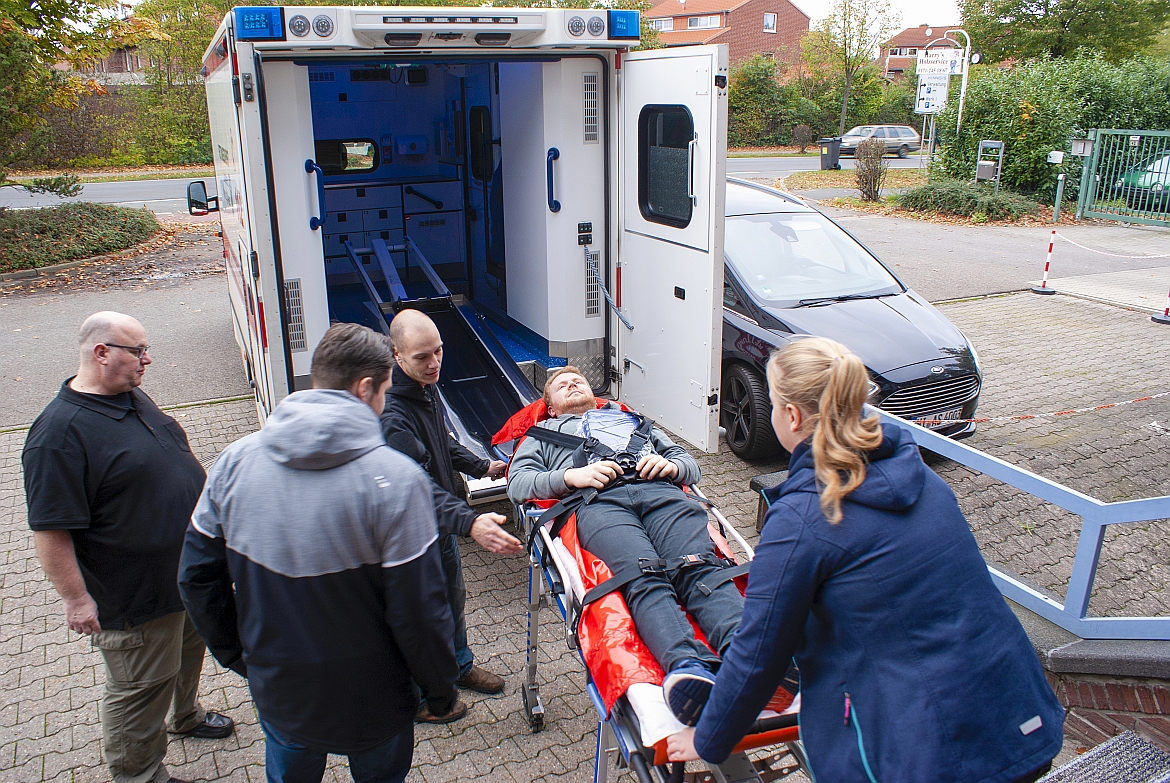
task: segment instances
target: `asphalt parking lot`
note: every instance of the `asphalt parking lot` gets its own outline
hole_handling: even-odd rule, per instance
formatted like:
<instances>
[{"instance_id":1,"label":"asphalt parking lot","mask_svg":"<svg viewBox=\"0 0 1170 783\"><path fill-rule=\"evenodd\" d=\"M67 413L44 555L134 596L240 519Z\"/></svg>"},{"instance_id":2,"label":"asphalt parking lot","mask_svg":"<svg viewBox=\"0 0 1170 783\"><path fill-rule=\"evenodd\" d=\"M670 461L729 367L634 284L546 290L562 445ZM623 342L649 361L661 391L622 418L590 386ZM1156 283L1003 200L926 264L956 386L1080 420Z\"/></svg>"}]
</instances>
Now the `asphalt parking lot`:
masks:
<instances>
[{"instance_id":1,"label":"asphalt parking lot","mask_svg":"<svg viewBox=\"0 0 1170 783\"><path fill-rule=\"evenodd\" d=\"M76 295L61 291L6 293L0 303L0 331L12 336L31 313L43 313L41 338L20 356L4 355L8 378L37 351L45 363L34 384L7 380L0 389L12 409L0 434L0 779L24 782L108 780L101 758L97 712L101 674L98 655L64 628L59 600L38 566L26 523L18 460L29 422L75 361L67 337L88 308L123 307L159 321L146 323L153 343L174 345L175 366L157 359L144 388L165 404L208 399L240 390L243 377L226 313L226 281L210 273L189 282L152 286L128 283ZM517 698L525 659L527 568L522 557L498 558L464 545L470 642L483 665L508 677L507 693L499 697L464 695L471 706L469 717L448 727L419 727L412 781L431 783L458 780L592 780L596 724L577 654L567 649L560 619L548 611L541 629L540 663L547 729L531 735ZM954 301L939 306L978 346L986 374L980 416L1047 412L1123 400L1170 389L1169 331L1136 311L1066 296L1015 294ZM1170 494L1170 399L1164 399L1059 419L984 425L968 444L1106 501ZM1058 594L1066 585L1080 521L947 460L931 461L956 492L986 557ZM168 761L173 775L201 781L263 781L263 742L244 680L217 667L208 657L202 688L204 706L231 714L240 726L236 736L216 741L172 740ZM1142 523L1109 534L1091 609L1106 614L1170 614L1170 532L1164 523ZM783 467L781 461L747 464L727 452L701 457L704 489L745 536L754 537L755 496L747 485L751 477ZM236 401L175 409L199 457L209 460L227 444L258 427L252 403ZM333 758L329 773L338 781L350 781L343 759Z\"/></svg>"}]
</instances>

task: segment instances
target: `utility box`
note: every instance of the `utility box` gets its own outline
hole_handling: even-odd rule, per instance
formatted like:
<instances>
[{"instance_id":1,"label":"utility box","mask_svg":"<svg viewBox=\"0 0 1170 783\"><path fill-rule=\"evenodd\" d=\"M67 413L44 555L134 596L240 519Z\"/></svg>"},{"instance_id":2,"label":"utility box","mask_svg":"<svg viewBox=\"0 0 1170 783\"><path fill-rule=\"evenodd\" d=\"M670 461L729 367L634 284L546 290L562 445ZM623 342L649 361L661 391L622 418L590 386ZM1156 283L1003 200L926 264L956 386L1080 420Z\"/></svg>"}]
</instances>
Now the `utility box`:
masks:
<instances>
[{"instance_id":1,"label":"utility box","mask_svg":"<svg viewBox=\"0 0 1170 783\"><path fill-rule=\"evenodd\" d=\"M995 192L998 193L1000 176L1002 167L1004 143L1000 141L982 140L979 144L974 181L977 185L981 181L995 183Z\"/></svg>"},{"instance_id":2,"label":"utility box","mask_svg":"<svg viewBox=\"0 0 1170 783\"><path fill-rule=\"evenodd\" d=\"M1055 150L1048 153L1047 158L1047 162L1053 164L1062 165L1065 154L1063 151Z\"/></svg>"}]
</instances>

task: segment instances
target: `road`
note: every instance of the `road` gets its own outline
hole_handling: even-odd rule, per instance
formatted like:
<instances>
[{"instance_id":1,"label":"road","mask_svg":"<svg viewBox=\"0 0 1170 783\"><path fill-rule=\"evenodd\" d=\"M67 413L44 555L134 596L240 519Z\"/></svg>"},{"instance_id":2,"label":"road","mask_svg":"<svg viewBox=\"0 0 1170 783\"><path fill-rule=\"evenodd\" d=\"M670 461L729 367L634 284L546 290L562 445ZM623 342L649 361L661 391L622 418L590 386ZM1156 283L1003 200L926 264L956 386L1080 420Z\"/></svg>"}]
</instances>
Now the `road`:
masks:
<instances>
[{"instance_id":1,"label":"road","mask_svg":"<svg viewBox=\"0 0 1170 783\"><path fill-rule=\"evenodd\" d=\"M158 179L86 184L78 197L66 199L44 194L31 194L19 188L0 188L0 207L28 208L52 206L71 200L105 203L138 208L148 208L157 213L185 214L187 210L185 193L188 184L196 179ZM819 157L761 157L757 158L728 158L727 163L727 175L754 178L778 177L782 174L819 169ZM912 156L906 159L889 158L889 166L897 168L914 168L918 166L917 158ZM209 195L216 195L214 177L202 177L208 186ZM853 169L853 159L842 159L841 164L844 169Z\"/></svg>"},{"instance_id":2,"label":"road","mask_svg":"<svg viewBox=\"0 0 1170 783\"><path fill-rule=\"evenodd\" d=\"M158 214L187 214L186 193L187 185L197 179L156 179L84 184L82 193L75 198L65 199L46 194L32 194L20 188L0 188L0 207L28 208L55 206L66 201L83 201L112 204L137 208L147 208ZM216 195L214 177L202 177L208 186L209 195Z\"/></svg>"}]
</instances>

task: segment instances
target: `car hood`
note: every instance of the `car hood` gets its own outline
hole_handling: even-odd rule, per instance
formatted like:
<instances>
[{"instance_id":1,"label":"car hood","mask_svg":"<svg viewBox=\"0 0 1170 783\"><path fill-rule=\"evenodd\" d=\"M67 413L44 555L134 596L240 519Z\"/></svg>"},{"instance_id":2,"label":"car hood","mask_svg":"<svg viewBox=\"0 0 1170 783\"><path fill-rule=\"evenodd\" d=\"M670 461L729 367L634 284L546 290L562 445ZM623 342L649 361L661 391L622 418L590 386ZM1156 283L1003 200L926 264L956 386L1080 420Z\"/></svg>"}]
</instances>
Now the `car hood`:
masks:
<instances>
[{"instance_id":1,"label":"car hood","mask_svg":"<svg viewBox=\"0 0 1170 783\"><path fill-rule=\"evenodd\" d=\"M839 302L828 305L797 308L766 308L768 313L785 324L795 333L826 337L842 343L859 356L870 370L883 374L911 364L955 357L967 352L967 342L962 333L932 306L913 293L879 298Z\"/></svg>"}]
</instances>

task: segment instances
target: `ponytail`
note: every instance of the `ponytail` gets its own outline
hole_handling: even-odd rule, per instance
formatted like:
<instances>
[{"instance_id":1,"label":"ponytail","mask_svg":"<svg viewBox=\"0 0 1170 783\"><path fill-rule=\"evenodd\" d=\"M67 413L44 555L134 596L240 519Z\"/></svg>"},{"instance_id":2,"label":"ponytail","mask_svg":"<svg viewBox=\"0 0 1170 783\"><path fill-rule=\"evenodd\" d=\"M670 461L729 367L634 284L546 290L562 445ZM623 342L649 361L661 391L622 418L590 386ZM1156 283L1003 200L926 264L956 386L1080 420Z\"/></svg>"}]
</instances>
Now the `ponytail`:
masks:
<instances>
[{"instance_id":1,"label":"ponytail","mask_svg":"<svg viewBox=\"0 0 1170 783\"><path fill-rule=\"evenodd\" d=\"M883 442L879 416L862 418L862 409L868 395L869 381L866 369L861 360L840 343L824 338L808 338L792 343L772 354L767 367L768 383L776 402L797 405L805 417L804 431L811 431L811 445L822 512L831 525L842 520L842 500L862 484L866 475L866 461L863 454L878 447Z\"/></svg>"}]
</instances>

